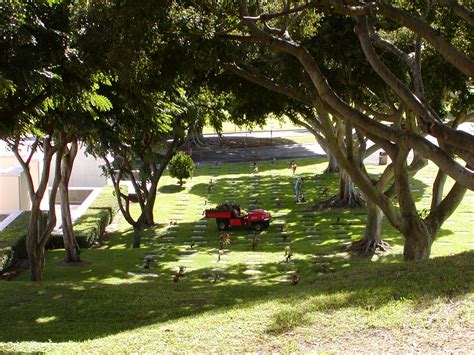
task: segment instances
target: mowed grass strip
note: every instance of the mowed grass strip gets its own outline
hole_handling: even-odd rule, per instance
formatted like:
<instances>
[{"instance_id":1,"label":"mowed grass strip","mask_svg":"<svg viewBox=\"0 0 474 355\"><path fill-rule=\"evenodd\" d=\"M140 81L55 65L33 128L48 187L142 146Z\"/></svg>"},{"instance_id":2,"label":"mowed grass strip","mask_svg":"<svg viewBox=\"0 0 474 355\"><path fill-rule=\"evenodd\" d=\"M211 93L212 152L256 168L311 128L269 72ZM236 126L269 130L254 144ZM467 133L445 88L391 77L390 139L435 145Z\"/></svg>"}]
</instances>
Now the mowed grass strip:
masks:
<instances>
[{"instance_id":1,"label":"mowed grass strip","mask_svg":"<svg viewBox=\"0 0 474 355\"><path fill-rule=\"evenodd\" d=\"M451 223L444 226L441 238L433 246L433 259L420 263L401 262L402 238L390 225L384 224L384 238L392 245L391 254L372 260L353 258L339 250L342 242L362 237L365 219L364 210L342 211L308 211L310 204L324 198L320 191L327 187L332 194L337 191L337 175L313 180L313 176L324 171L325 161L301 158L297 173L305 178L304 192L311 203L298 205L294 202L293 177L287 161L259 162L259 174L253 174L249 163L198 166L194 176L181 189L169 176L163 179L155 208L157 225L143 233L143 248L131 249L131 229L124 221L100 248L84 250L81 256L85 263L78 267L63 267L63 250L48 251L45 280L39 284L29 283L26 272L14 281L0 283L0 303L1 315L0 351L122 351L276 351L345 350L335 346L342 338L349 346L354 337L349 334L379 331L387 332L402 349L404 332L430 332L434 334L469 334L472 317L472 300L473 260L472 235L458 232L473 230L472 216L464 204L450 219ZM225 201L230 197L245 207L255 203L279 216L270 227L259 235L258 244L252 249L253 231L245 229L231 229L231 243L218 261L220 233L212 219L199 234L208 242L190 247L196 224L202 225L202 211ZM426 203L422 196L428 193L435 169L431 165L416 176L414 182L420 191L419 204ZM285 263L281 232L285 233L293 254L290 265ZM442 350L444 338L433 337L423 349ZM186 266L185 275L177 284L171 281L179 266ZM298 285L280 281L295 272L301 277ZM156 256L149 270L144 268L143 257L149 254ZM366 343L371 351L379 351L369 336ZM178 226L170 226L170 221L179 214ZM212 192L208 193L209 179L214 179ZM467 192L466 201L473 201L473 192ZM165 235L175 236L171 239L164 244ZM376 173L379 167L370 166L371 172ZM280 206L275 203L275 195L281 202ZM247 273L258 269L258 274ZM213 283L217 272L219 279Z\"/></svg>"}]
</instances>

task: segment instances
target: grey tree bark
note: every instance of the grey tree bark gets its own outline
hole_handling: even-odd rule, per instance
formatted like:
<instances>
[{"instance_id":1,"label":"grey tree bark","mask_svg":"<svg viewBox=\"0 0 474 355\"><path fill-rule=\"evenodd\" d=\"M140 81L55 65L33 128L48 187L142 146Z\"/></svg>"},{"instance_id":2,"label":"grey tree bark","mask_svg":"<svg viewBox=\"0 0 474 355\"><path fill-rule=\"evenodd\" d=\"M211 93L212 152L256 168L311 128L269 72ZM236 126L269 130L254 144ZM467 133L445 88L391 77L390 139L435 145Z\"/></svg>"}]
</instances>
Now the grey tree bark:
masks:
<instances>
[{"instance_id":1,"label":"grey tree bark","mask_svg":"<svg viewBox=\"0 0 474 355\"><path fill-rule=\"evenodd\" d=\"M326 153L328 160L328 165L326 169L325 168L324 173L337 173L340 171L336 160L333 154L332 155L328 149L326 152Z\"/></svg>"},{"instance_id":2,"label":"grey tree bark","mask_svg":"<svg viewBox=\"0 0 474 355\"><path fill-rule=\"evenodd\" d=\"M31 281L41 281L43 276L45 261L45 246L56 223L55 202L60 180L60 170L62 151L63 147L59 145L52 145L52 138L48 136L42 139L37 137L26 160L19 153L20 137L17 137L14 142L10 145L21 166L27 178L27 183L31 204L30 219L28 231L26 239L26 247L29 261ZM43 168L37 188L35 188L29 166L34 153L41 144L43 151ZM56 154L54 178L49 198L49 208L47 218L41 210L40 206L47 189L47 185L52 161L54 154Z\"/></svg>"},{"instance_id":3,"label":"grey tree bark","mask_svg":"<svg viewBox=\"0 0 474 355\"><path fill-rule=\"evenodd\" d=\"M77 154L78 146L77 141L73 140L69 149L66 145L61 161L61 181L59 187L60 200L61 210L62 230L65 252L65 260L67 263L72 262L81 262L79 245L74 235L73 226L71 215L69 195L69 182L71 175L74 161Z\"/></svg>"}]
</instances>

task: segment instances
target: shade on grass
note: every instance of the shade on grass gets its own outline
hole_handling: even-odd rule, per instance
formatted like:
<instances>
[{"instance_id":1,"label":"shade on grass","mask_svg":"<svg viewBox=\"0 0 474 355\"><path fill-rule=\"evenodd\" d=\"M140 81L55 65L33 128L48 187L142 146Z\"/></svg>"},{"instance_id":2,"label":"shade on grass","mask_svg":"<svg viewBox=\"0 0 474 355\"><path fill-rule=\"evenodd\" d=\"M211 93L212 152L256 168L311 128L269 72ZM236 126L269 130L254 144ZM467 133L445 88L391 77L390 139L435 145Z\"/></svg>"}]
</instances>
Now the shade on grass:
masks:
<instances>
[{"instance_id":1,"label":"shade on grass","mask_svg":"<svg viewBox=\"0 0 474 355\"><path fill-rule=\"evenodd\" d=\"M472 235L474 194L469 192L464 203L444 227L440 239L433 245L433 260L421 263L405 263L401 262L402 238L389 224L384 224L384 237L392 246L391 254L374 260L352 258L339 250L341 243L360 238L364 230L365 210L308 212L308 204L295 205L292 178L287 161L259 162L259 174L253 174L248 163L199 166L192 180L188 180L182 189L176 188L174 179L163 178L155 209L158 225L144 232L142 249L130 249L132 229L123 222L102 247L83 251L81 258L86 262L79 267L62 267L62 250L48 252L44 283L31 284L24 273L16 281L0 283L0 301L1 317L0 350L23 351L39 350L74 351L185 351L304 350L308 340L319 342L355 331L362 332L373 328L400 332L407 327L433 331L462 332L472 314ZM260 234L257 246L252 250L253 231L244 229L231 230L231 243L219 254L219 232L214 221L201 222L203 209L223 202L230 196L245 207L255 198L259 206L279 215L269 229ZM298 160L298 173L305 177L304 193L312 202L322 198L320 189L328 187L333 194L337 191L337 176L331 175L315 180L310 178L325 168L325 162L312 159ZM424 206L435 170L430 166L415 177L413 184L420 206ZM285 263L282 229L293 252L292 263ZM185 275L177 284L171 281L179 266L186 266ZM295 271L301 278L297 286L291 286L287 281ZM145 255L155 255L150 269L143 269ZM176 225L170 225L170 220L179 213L181 221ZM208 195L208 183L212 177L214 184L213 192ZM297 343L288 340L287 332L297 335ZM277 194L282 205L276 206L274 190ZM374 173L379 167L373 166L369 170Z\"/></svg>"}]
</instances>

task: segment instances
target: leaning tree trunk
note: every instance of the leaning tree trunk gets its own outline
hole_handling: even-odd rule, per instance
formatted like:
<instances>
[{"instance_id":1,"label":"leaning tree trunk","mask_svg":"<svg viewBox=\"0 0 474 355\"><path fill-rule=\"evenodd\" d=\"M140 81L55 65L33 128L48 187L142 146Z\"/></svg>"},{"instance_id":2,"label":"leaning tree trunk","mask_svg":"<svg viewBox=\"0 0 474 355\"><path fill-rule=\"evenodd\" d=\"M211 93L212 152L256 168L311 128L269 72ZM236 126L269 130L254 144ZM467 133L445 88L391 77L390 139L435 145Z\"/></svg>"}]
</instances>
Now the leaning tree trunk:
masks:
<instances>
[{"instance_id":1,"label":"leaning tree trunk","mask_svg":"<svg viewBox=\"0 0 474 355\"><path fill-rule=\"evenodd\" d=\"M68 186L72 170L72 166L77 152L77 142L73 141L70 149L66 148L61 161L61 180L59 188L61 209L62 230L65 252L65 260L67 263L72 262L81 262L79 245L74 235L71 215Z\"/></svg>"},{"instance_id":2,"label":"leaning tree trunk","mask_svg":"<svg viewBox=\"0 0 474 355\"><path fill-rule=\"evenodd\" d=\"M354 242L348 247L348 250L364 257L371 256L378 252L386 252L389 248L388 243L384 242L381 236L382 232L383 212L377 205L369 200L367 203L368 213L365 231L364 238Z\"/></svg>"}]
</instances>

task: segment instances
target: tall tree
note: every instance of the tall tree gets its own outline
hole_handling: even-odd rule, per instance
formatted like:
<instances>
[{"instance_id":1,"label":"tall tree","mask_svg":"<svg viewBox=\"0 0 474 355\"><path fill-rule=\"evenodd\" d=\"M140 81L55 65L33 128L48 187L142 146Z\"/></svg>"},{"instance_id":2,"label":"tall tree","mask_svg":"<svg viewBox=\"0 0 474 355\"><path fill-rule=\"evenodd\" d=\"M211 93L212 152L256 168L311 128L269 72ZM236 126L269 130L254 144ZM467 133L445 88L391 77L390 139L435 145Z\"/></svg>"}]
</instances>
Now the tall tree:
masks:
<instances>
[{"instance_id":1,"label":"tall tree","mask_svg":"<svg viewBox=\"0 0 474 355\"><path fill-rule=\"evenodd\" d=\"M84 126L83 116L90 117L91 113L102 110L108 105L108 101L96 93L100 80L92 70L84 65L76 40L77 30L73 11L79 7L71 7L69 2L52 2L48 1L28 2L13 1L1 4L3 17L0 44L2 51L0 70L3 82L8 84L1 97L1 116L4 121L0 122L0 131L3 137L7 138L27 177L31 202L31 216L27 242L27 248L33 280L41 280L44 267L44 247L56 222L55 208L55 197L60 184L67 261L78 261L76 243L73 236L68 199L68 183L72 160L68 144L78 138L78 133ZM29 167L36 148L43 150L43 171L38 186L34 186ZM40 208L47 186L53 159L56 165L51 176L53 181L49 201L49 209L46 221ZM27 156L23 156L19 151L20 145L30 139L34 141Z\"/></svg>"},{"instance_id":2,"label":"tall tree","mask_svg":"<svg viewBox=\"0 0 474 355\"><path fill-rule=\"evenodd\" d=\"M380 62L369 42L367 25L363 18L370 14L362 3L360 8L347 7L341 2L330 2L333 7L321 7L319 2L310 2L302 6L292 6L288 2L281 11L264 12L261 6L248 7L246 1L240 1L240 14L241 22L248 30L239 33L234 26L233 39L256 42L294 56L308 75L315 90L322 100L312 100L318 113L327 111L334 117L341 119L354 128L363 132L371 139L385 149L394 162L394 175L397 194L401 209L399 215L384 193L376 189L369 176L356 164L351 156L338 151L340 165L348 172L365 194L381 208L389 220L406 237L404 259L423 259L429 256L431 245L442 223L454 210L461 200L466 187L474 188L473 174L468 168L464 168L448 155L442 146L446 144L469 164L472 162L470 149L461 145L474 141L471 135L455 130L433 118L433 110L428 104L412 99L416 96L403 82L394 80L395 74ZM316 13L311 7L331 15L335 11L354 16L358 22L356 29L365 56L373 68L407 107L417 115L418 127L410 115L402 120L403 125L387 126L354 107L335 92L335 88L331 86L314 57L307 49L290 36L291 24L297 23L306 13L313 20ZM446 173L454 178L457 182L442 202L425 218L420 217L409 191L408 168L402 161L406 161L407 154L410 149L415 149L420 155L433 161ZM458 58L462 61L453 64L464 74L466 69L463 54L454 47L444 43L435 47L442 57ZM418 128L437 137L440 142L440 147L436 147L418 132ZM440 37L419 29L418 36L427 36L430 44ZM402 17L412 19L413 15ZM296 14L296 19L289 18Z\"/></svg>"}]
</instances>

